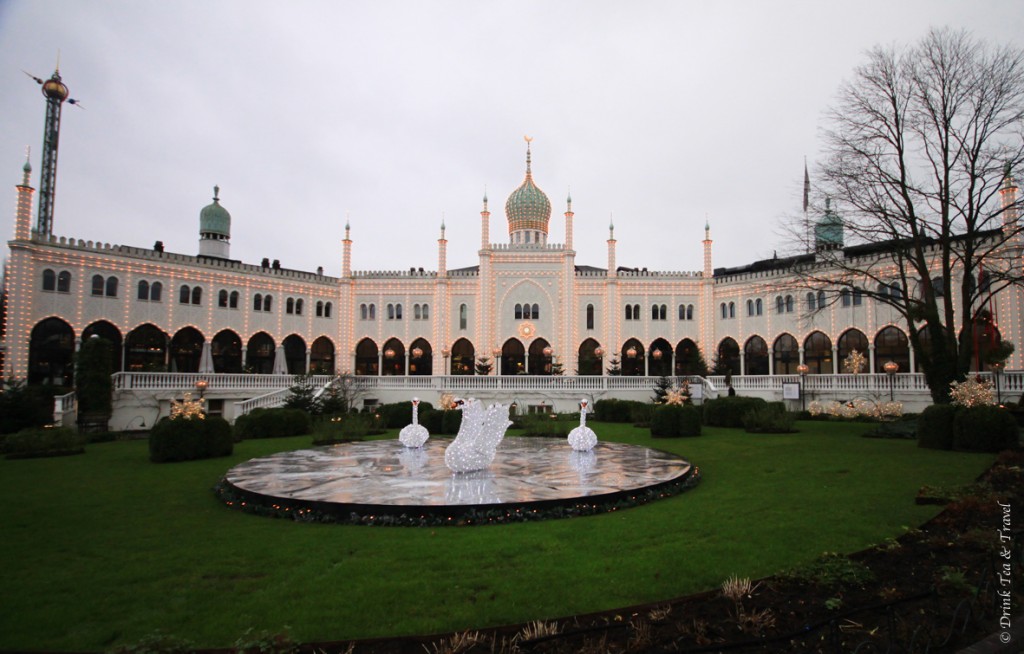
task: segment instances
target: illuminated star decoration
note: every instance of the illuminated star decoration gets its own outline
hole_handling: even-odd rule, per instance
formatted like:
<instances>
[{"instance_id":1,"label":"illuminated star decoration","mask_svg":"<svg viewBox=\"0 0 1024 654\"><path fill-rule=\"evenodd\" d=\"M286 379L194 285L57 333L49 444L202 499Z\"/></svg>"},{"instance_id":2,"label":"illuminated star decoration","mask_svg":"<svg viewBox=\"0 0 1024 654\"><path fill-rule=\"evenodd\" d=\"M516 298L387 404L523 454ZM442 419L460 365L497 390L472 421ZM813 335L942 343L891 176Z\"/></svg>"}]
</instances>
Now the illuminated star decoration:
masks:
<instances>
[{"instance_id":1,"label":"illuminated star decoration","mask_svg":"<svg viewBox=\"0 0 1024 654\"><path fill-rule=\"evenodd\" d=\"M190 393L185 393L182 401L171 400L170 419L175 420L200 420L205 419L205 414L203 410L203 400L193 400Z\"/></svg>"},{"instance_id":2,"label":"illuminated star decoration","mask_svg":"<svg viewBox=\"0 0 1024 654\"><path fill-rule=\"evenodd\" d=\"M845 360L844 366L848 373L856 375L863 371L866 364L866 358L858 350L854 349L849 354Z\"/></svg>"},{"instance_id":3,"label":"illuminated star decoration","mask_svg":"<svg viewBox=\"0 0 1024 654\"><path fill-rule=\"evenodd\" d=\"M672 405L684 405L688 398L681 389L671 389L665 392L665 404Z\"/></svg>"},{"instance_id":4,"label":"illuminated star decoration","mask_svg":"<svg viewBox=\"0 0 1024 654\"><path fill-rule=\"evenodd\" d=\"M970 378L962 382L953 381L950 385L950 393L951 403L956 406L971 407L995 404L995 399L991 382L978 378Z\"/></svg>"}]
</instances>

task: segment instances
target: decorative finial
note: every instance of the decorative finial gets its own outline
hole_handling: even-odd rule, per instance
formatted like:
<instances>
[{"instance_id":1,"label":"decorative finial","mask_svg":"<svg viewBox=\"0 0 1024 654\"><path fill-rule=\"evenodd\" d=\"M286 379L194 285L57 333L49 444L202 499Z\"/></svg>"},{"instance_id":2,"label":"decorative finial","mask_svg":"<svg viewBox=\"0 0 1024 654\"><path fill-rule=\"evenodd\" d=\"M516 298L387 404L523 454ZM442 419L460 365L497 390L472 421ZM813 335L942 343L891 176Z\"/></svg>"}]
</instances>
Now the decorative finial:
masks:
<instances>
[{"instance_id":1,"label":"decorative finial","mask_svg":"<svg viewBox=\"0 0 1024 654\"><path fill-rule=\"evenodd\" d=\"M55 74L59 75L60 57L60 49L58 49L57 52L57 58L55 70Z\"/></svg>"},{"instance_id":2,"label":"decorative finial","mask_svg":"<svg viewBox=\"0 0 1024 654\"><path fill-rule=\"evenodd\" d=\"M440 227L441 227L442 234L443 234L446 228L445 223L445 214L446 213L442 212L442 218Z\"/></svg>"},{"instance_id":3,"label":"decorative finial","mask_svg":"<svg viewBox=\"0 0 1024 654\"><path fill-rule=\"evenodd\" d=\"M214 188L214 196L213 198L214 202L219 202L219 185L215 185Z\"/></svg>"},{"instance_id":4,"label":"decorative finial","mask_svg":"<svg viewBox=\"0 0 1024 654\"><path fill-rule=\"evenodd\" d=\"M346 210L346 218L345 229L347 233L350 229L350 212Z\"/></svg>"},{"instance_id":5,"label":"decorative finial","mask_svg":"<svg viewBox=\"0 0 1024 654\"><path fill-rule=\"evenodd\" d=\"M32 168L30 162L30 156L31 150L30 146L26 146L26 160L22 170L25 172L31 172Z\"/></svg>"},{"instance_id":6,"label":"decorative finial","mask_svg":"<svg viewBox=\"0 0 1024 654\"><path fill-rule=\"evenodd\" d=\"M526 159L527 166L526 173L528 177L531 176L531 147L530 145L534 137L526 136L524 134L524 139L527 143L527 161Z\"/></svg>"},{"instance_id":7,"label":"decorative finial","mask_svg":"<svg viewBox=\"0 0 1024 654\"><path fill-rule=\"evenodd\" d=\"M571 195L571 189L567 190L567 203L571 209L572 200Z\"/></svg>"},{"instance_id":8,"label":"decorative finial","mask_svg":"<svg viewBox=\"0 0 1024 654\"><path fill-rule=\"evenodd\" d=\"M485 185L483 198L483 202L485 206L485 208L488 202L487 190L486 183Z\"/></svg>"}]
</instances>

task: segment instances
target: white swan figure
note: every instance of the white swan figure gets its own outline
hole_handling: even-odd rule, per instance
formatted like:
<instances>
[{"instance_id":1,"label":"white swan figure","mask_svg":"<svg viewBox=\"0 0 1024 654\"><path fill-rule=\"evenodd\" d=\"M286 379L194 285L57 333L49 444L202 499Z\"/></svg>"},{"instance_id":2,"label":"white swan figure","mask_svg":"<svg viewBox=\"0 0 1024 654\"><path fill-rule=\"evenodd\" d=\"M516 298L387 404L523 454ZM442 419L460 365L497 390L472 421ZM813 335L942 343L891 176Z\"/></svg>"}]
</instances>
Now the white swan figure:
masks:
<instances>
[{"instance_id":1,"label":"white swan figure","mask_svg":"<svg viewBox=\"0 0 1024 654\"><path fill-rule=\"evenodd\" d=\"M595 432L586 426L586 415L588 411L588 400L585 398L581 400L580 425L569 432L567 439L573 450L584 452L592 450L597 443L598 440Z\"/></svg>"},{"instance_id":2,"label":"white swan figure","mask_svg":"<svg viewBox=\"0 0 1024 654\"><path fill-rule=\"evenodd\" d=\"M404 446L408 448L420 448L429 438L429 431L423 426L418 424L418 406L419 402L418 398L413 398L412 403L412 423L402 428L399 434L399 439Z\"/></svg>"},{"instance_id":3,"label":"white swan figure","mask_svg":"<svg viewBox=\"0 0 1024 654\"><path fill-rule=\"evenodd\" d=\"M485 469L492 463L498 446L512 422L508 419L509 405L493 404L485 410L477 399L471 398L467 400L456 399L453 404L463 412L462 421L458 434L445 453L445 463L453 472L462 473Z\"/></svg>"}]
</instances>

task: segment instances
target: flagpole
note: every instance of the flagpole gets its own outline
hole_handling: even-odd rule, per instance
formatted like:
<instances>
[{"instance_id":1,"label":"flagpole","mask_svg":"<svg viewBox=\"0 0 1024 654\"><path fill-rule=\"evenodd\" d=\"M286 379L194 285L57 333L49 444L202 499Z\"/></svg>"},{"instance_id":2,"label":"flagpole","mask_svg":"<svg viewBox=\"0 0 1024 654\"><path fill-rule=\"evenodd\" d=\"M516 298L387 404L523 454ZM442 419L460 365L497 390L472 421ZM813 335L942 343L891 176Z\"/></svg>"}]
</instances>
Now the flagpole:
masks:
<instances>
[{"instance_id":1,"label":"flagpole","mask_svg":"<svg viewBox=\"0 0 1024 654\"><path fill-rule=\"evenodd\" d=\"M807 252L809 253L813 251L813 244L808 211L809 205L810 183L806 156L805 154L804 169L803 207L805 227L805 233Z\"/></svg>"}]
</instances>

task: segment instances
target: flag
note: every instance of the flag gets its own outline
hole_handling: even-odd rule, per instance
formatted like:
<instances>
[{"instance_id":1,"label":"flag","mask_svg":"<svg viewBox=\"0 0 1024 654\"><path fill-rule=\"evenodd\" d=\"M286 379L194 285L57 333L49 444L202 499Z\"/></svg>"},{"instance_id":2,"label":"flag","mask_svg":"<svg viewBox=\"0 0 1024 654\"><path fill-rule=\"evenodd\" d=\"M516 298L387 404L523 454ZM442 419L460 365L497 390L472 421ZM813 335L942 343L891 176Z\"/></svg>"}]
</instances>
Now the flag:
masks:
<instances>
[{"instance_id":1,"label":"flag","mask_svg":"<svg viewBox=\"0 0 1024 654\"><path fill-rule=\"evenodd\" d=\"M809 205L810 184L808 171L807 166L806 157L805 160L804 182L803 193L803 210L806 215Z\"/></svg>"}]
</instances>

